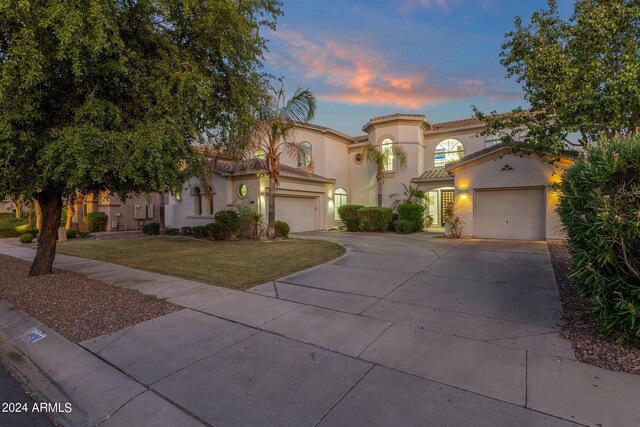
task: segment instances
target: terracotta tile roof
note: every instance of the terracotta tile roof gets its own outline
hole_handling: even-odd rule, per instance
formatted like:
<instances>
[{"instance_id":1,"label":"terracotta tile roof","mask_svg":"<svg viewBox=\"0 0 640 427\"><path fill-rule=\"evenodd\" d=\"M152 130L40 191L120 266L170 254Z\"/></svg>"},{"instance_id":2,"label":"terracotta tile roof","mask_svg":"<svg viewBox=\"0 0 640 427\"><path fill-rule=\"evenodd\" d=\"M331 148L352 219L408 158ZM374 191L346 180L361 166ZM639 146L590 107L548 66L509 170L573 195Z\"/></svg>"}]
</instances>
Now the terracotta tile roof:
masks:
<instances>
[{"instance_id":1,"label":"terracotta tile roof","mask_svg":"<svg viewBox=\"0 0 640 427\"><path fill-rule=\"evenodd\" d=\"M468 118L452 121L437 123L432 124L432 131L438 131L452 129L464 128L473 127L480 127L484 124L476 117ZM511 112L502 113L495 116L497 117L504 117L509 116L515 114L528 114L530 110L523 110L517 113Z\"/></svg>"},{"instance_id":2,"label":"terracotta tile roof","mask_svg":"<svg viewBox=\"0 0 640 427\"><path fill-rule=\"evenodd\" d=\"M368 121L370 122L387 119L390 119L400 117L411 117L421 119L425 119L425 115L421 114L411 114L396 113L392 114L380 116L379 116L372 118Z\"/></svg>"},{"instance_id":3,"label":"terracotta tile roof","mask_svg":"<svg viewBox=\"0 0 640 427\"><path fill-rule=\"evenodd\" d=\"M417 178L413 178L412 181L439 181L444 180L453 179L453 175L447 171L442 169L435 169L433 170L427 170Z\"/></svg>"},{"instance_id":4,"label":"terracotta tile roof","mask_svg":"<svg viewBox=\"0 0 640 427\"><path fill-rule=\"evenodd\" d=\"M363 136L358 136L353 138L354 142L355 143L359 143L368 142L369 140L369 135L361 135Z\"/></svg>"},{"instance_id":5,"label":"terracotta tile roof","mask_svg":"<svg viewBox=\"0 0 640 427\"><path fill-rule=\"evenodd\" d=\"M211 161L210 165L212 169L221 175L225 176L247 174L254 174L265 173L267 168L266 160L254 158L247 161L241 162L235 162L224 160ZM284 176L298 177L300 178L331 183L336 181L334 179L324 177L307 171L303 169L281 164L280 167L280 174Z\"/></svg>"}]
</instances>

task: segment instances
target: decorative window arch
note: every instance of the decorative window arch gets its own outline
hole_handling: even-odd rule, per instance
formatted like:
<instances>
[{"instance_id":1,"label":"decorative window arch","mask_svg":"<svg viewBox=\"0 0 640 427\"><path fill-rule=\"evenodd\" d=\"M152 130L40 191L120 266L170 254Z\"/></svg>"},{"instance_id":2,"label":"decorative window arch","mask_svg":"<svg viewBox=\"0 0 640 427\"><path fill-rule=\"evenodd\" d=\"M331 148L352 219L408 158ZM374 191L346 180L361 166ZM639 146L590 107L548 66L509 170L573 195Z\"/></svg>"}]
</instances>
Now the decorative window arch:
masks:
<instances>
[{"instance_id":1,"label":"decorative window arch","mask_svg":"<svg viewBox=\"0 0 640 427\"><path fill-rule=\"evenodd\" d=\"M383 154L386 154L384 165L384 171L388 172L389 171L393 171L394 167L393 141L389 137L382 140L380 145L380 149Z\"/></svg>"},{"instance_id":2,"label":"decorative window arch","mask_svg":"<svg viewBox=\"0 0 640 427\"><path fill-rule=\"evenodd\" d=\"M435 150L434 161L434 167L438 168L443 167L448 163L458 160L464 156L464 147L462 143L456 139L449 138L440 142L437 146Z\"/></svg>"},{"instance_id":3,"label":"decorative window arch","mask_svg":"<svg viewBox=\"0 0 640 427\"><path fill-rule=\"evenodd\" d=\"M492 146L503 142L502 140L505 135L504 133L500 132L497 133L489 135L485 138L485 145L484 143L485 148L488 148Z\"/></svg>"},{"instance_id":4,"label":"decorative window arch","mask_svg":"<svg viewBox=\"0 0 640 427\"><path fill-rule=\"evenodd\" d=\"M201 191L199 187L194 187L191 192L191 194L194 199L194 215L202 215L202 195Z\"/></svg>"},{"instance_id":5,"label":"decorative window arch","mask_svg":"<svg viewBox=\"0 0 640 427\"><path fill-rule=\"evenodd\" d=\"M348 203L348 194L346 190L342 188L337 188L334 192L334 219L339 221L338 208Z\"/></svg>"},{"instance_id":6,"label":"decorative window arch","mask_svg":"<svg viewBox=\"0 0 640 427\"><path fill-rule=\"evenodd\" d=\"M298 167L306 167L311 165L312 161L312 147L310 143L305 141L300 144L300 152L298 158Z\"/></svg>"}]
</instances>

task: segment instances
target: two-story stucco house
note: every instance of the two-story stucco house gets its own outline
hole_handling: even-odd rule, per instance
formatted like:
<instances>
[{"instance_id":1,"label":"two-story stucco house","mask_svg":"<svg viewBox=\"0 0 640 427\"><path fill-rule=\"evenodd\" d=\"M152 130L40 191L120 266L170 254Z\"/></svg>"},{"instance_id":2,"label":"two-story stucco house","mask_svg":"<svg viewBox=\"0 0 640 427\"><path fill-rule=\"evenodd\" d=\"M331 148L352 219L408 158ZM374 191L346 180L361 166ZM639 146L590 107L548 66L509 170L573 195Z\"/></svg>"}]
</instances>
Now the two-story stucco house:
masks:
<instances>
[{"instance_id":1,"label":"two-story stucco house","mask_svg":"<svg viewBox=\"0 0 640 427\"><path fill-rule=\"evenodd\" d=\"M482 137L477 135L484 127L477 118L441 123L430 123L424 115L395 114L371 119L363 128L365 135L352 137L326 127L308 124L299 124L294 131L294 140L304 148L304 154L295 157L285 153L282 158L281 177L276 200L276 218L288 222L292 231L324 230L339 225L337 207L346 203L376 206L378 191L375 166L367 163L364 157L365 148L372 143L384 149L388 144L398 144L407 154L407 168L400 168L397 159L391 159L384 174L383 205L390 206L395 200L388 195L402 192L402 185L411 183L426 191L428 212L434 219L434 225L443 225L443 211L448 202L454 202L459 216L464 221L463 236L537 240L562 238L557 217L554 211L557 200L550 184L559 180L563 169L570 163L569 158L550 166L536 157L521 157L511 154L501 145L499 136ZM220 159L213 166L214 175L209 183L203 183L194 177L184 183L182 191L171 196L166 211L167 227L203 225L213 221L213 213L242 201L253 204L266 215L268 183L262 153L258 152L243 168ZM204 191L204 185L209 185L212 192Z\"/></svg>"}]
</instances>

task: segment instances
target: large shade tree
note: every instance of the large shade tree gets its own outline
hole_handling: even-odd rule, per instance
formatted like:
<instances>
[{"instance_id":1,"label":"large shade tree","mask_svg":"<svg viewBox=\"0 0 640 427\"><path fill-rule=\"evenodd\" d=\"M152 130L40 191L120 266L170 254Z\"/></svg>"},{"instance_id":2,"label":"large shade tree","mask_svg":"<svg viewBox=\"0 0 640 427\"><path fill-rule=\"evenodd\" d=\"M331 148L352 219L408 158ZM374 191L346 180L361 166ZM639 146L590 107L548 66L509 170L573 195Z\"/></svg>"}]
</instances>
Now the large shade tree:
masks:
<instances>
[{"instance_id":1,"label":"large shade tree","mask_svg":"<svg viewBox=\"0 0 640 427\"><path fill-rule=\"evenodd\" d=\"M86 194L108 189L125 199L128 194L152 191L180 183L185 165L199 162L191 144L195 141L237 142L252 124L254 107L261 95L258 72L266 41L260 31L263 25L274 27L281 3L274 0L113 0L21 1L1 0L0 5L0 153L0 193L19 194L36 199L42 211L42 224L37 252L29 275L50 274L55 254L56 230L59 225L64 198L78 190Z\"/></svg>"},{"instance_id":2,"label":"large shade tree","mask_svg":"<svg viewBox=\"0 0 640 427\"><path fill-rule=\"evenodd\" d=\"M556 0L549 0L547 9L533 13L528 24L516 16L514 30L508 33L502 48L501 63L506 69L510 78L515 78L522 86L525 96L531 107L526 112L518 109L511 114L499 115L494 113L486 115L476 109L476 114L488 124L487 134L503 131L502 138L505 142L518 141L517 150L527 153L551 153L557 156L569 145L587 146L600 138L635 133L640 127L640 8L637 0L576 0L574 14L567 20L560 19Z\"/></svg>"},{"instance_id":3,"label":"large shade tree","mask_svg":"<svg viewBox=\"0 0 640 427\"><path fill-rule=\"evenodd\" d=\"M275 238L276 199L276 192L279 185L280 167L280 158L285 151L295 156L305 154L300 144L293 139L293 131L297 123L309 123L314 118L316 107L316 100L312 92L308 89L297 88L295 92L291 97L287 98L282 83L275 87L265 81L266 90L260 107L257 112L257 120L252 139L249 155L253 156L256 150L262 150L266 164L266 173L269 179L268 200L268 227L267 234L270 239Z\"/></svg>"}]
</instances>

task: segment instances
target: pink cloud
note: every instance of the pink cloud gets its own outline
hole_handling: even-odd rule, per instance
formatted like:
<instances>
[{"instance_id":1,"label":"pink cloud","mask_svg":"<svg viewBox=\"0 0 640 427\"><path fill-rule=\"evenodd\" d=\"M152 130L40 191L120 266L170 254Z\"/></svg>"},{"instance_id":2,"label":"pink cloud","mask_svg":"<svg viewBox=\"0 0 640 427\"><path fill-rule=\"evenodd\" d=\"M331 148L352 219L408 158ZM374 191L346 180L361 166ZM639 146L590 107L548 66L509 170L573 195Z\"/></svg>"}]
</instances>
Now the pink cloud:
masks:
<instances>
[{"instance_id":1,"label":"pink cloud","mask_svg":"<svg viewBox=\"0 0 640 427\"><path fill-rule=\"evenodd\" d=\"M323 89L315 91L319 99L327 101L359 105L363 104L415 109L451 100L472 96L486 95L500 98L507 97L511 94L488 90L481 80L475 79L468 79L455 84L441 84L428 82L428 71L402 71L397 64L391 64L370 48L354 43L346 43L328 39L313 42L295 31L281 30L273 34L283 45L278 54L269 54L267 60L275 66L284 67L309 79L319 80Z\"/></svg>"}]
</instances>

